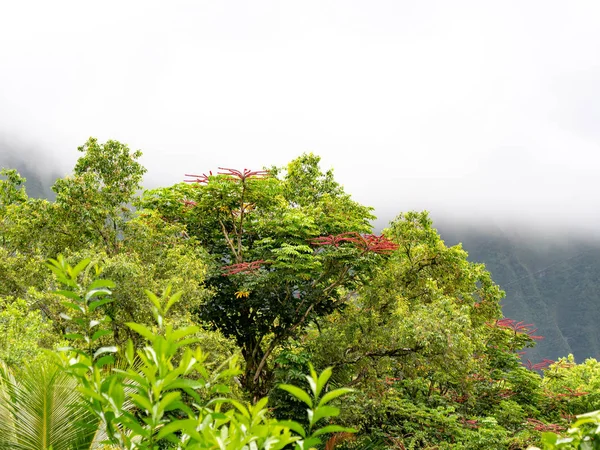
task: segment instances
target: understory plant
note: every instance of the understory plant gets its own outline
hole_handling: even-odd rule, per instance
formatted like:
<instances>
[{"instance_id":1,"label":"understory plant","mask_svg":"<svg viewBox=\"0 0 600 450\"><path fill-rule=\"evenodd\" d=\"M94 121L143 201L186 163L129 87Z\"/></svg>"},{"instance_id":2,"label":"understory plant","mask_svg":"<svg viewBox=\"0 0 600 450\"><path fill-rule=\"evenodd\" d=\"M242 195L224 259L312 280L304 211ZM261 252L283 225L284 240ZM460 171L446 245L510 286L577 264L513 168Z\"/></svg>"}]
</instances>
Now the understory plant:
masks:
<instances>
[{"instance_id":1,"label":"understory plant","mask_svg":"<svg viewBox=\"0 0 600 450\"><path fill-rule=\"evenodd\" d=\"M229 385L241 372L234 357L214 370L210 370L206 362L207 354L197 347L199 327L191 326L175 329L166 318L169 310L182 296L167 288L161 297L147 291L147 295L152 305L155 323L152 327L132 322L126 325L145 341L145 346L136 349L130 339L124 349L99 344L109 332L109 322L98 313L104 305L111 302L111 282L98 278L86 284L79 281L85 271L90 272L90 261L86 259L73 268L61 257L48 263L65 290L56 291L65 298L64 304L73 314L63 316L70 324L68 337L74 344L61 350L64 369L77 380L77 386L86 408L96 419L100 432L96 443L123 449L156 449L168 447L181 449L274 450L293 447L297 450L314 449L328 433L351 432L355 430L330 424L330 419L341 412L329 403L351 390L345 388L326 391L326 386L331 374L330 368L317 375L313 368L307 377L310 393L292 385L279 386L307 406L308 422L306 427L295 421L278 421L270 416L266 397L252 404L231 398ZM115 368L115 361L120 358L125 360L124 368Z\"/></svg>"}]
</instances>

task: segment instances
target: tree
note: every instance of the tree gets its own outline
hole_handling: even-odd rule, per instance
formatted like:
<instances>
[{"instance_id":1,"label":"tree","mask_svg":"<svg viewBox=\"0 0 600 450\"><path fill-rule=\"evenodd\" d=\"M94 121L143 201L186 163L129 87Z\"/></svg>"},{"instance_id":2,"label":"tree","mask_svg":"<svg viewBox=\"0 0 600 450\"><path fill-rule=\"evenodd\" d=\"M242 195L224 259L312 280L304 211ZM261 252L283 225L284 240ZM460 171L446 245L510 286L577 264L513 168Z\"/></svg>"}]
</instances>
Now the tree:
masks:
<instances>
[{"instance_id":1,"label":"tree","mask_svg":"<svg viewBox=\"0 0 600 450\"><path fill-rule=\"evenodd\" d=\"M131 217L131 204L137 191L141 189L141 182L146 169L137 161L142 155L141 151L131 152L128 146L116 141L110 140L100 145L95 138L91 138L77 150L85 154L78 159L72 176L57 180L53 188L57 195L55 204L60 208L61 225L67 226L68 232L87 240L87 244L94 243L101 243L108 254L117 252L121 241L123 224Z\"/></svg>"},{"instance_id":2,"label":"tree","mask_svg":"<svg viewBox=\"0 0 600 450\"><path fill-rule=\"evenodd\" d=\"M467 442L478 434L474 431L481 426L481 443L463 448L499 448L508 437L508 427L514 432L523 429L527 413L534 410L541 397L540 376L522 366L515 352L534 342L527 332L503 326L499 302L503 294L483 265L469 262L465 251L459 246L447 247L439 236L426 212L409 212L398 216L383 233L398 247L368 283L361 287L345 310L333 314L317 328L312 328L304 341L304 350L318 366L332 365L336 368L336 382L360 387L346 420L349 425L360 426L369 440L395 439L404 446L425 447L444 442ZM479 422L488 416L493 417L493 423ZM357 448L367 447L367 442L359 440Z\"/></svg>"},{"instance_id":3,"label":"tree","mask_svg":"<svg viewBox=\"0 0 600 450\"><path fill-rule=\"evenodd\" d=\"M144 207L157 210L166 221L185 224L188 235L209 252L211 265L205 282L214 295L196 311L199 318L237 341L246 364L243 379L245 387L256 394L264 394L270 381L271 372L268 363L273 351L289 338L298 335L306 326L343 307L367 275L394 246L384 238L370 235L371 209L354 202L333 179L332 172L323 174L318 167L319 158L313 155L304 155L289 164L286 171L274 168L268 171L222 169L218 174L189 175L191 184L182 183L169 188L150 191L141 202Z\"/></svg>"},{"instance_id":4,"label":"tree","mask_svg":"<svg viewBox=\"0 0 600 450\"><path fill-rule=\"evenodd\" d=\"M82 153L71 175L56 181L54 187L57 197L55 201L28 198L22 186L24 180L14 171L7 171L7 179L0 181L0 246L0 300L6 303L7 310L17 311L9 305L14 301L25 301L30 309L40 309L45 319L51 319L56 333L61 333L65 325L61 315L65 309L51 292L54 282L43 267L43 261L62 253L70 263L88 258L104 267L104 275L114 279L119 283L115 293L116 302L110 306L108 313L112 319L113 341L124 342L133 335L124 323L131 320L146 323L152 320L152 310L144 300L144 288L160 291L169 283L183 292L189 300L187 306L179 305L173 312L172 319L189 324L189 308L196 308L208 294L202 283L206 272L205 252L191 240L184 237L184 229L181 224L167 223L151 211L139 213L132 209L145 170L139 163L140 151L131 152L127 146L116 141L109 141L103 144L92 138L78 150ZM217 334L203 330L205 338L210 336L210 342L225 346L229 344Z\"/></svg>"}]
</instances>

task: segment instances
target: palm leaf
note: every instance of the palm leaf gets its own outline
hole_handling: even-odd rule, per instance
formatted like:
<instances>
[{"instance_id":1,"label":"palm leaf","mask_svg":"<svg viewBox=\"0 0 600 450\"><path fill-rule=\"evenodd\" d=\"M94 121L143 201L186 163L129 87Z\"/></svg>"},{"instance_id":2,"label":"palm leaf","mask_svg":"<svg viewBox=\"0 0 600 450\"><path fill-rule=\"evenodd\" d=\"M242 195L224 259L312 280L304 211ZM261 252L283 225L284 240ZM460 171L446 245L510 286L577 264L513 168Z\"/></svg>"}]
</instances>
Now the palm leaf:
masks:
<instances>
[{"instance_id":1,"label":"palm leaf","mask_svg":"<svg viewBox=\"0 0 600 450\"><path fill-rule=\"evenodd\" d=\"M89 449L97 428L97 421L82 405L75 381L56 366L48 363L13 372L1 362L0 365L0 449L35 450L45 449L60 450L70 450Z\"/></svg>"}]
</instances>

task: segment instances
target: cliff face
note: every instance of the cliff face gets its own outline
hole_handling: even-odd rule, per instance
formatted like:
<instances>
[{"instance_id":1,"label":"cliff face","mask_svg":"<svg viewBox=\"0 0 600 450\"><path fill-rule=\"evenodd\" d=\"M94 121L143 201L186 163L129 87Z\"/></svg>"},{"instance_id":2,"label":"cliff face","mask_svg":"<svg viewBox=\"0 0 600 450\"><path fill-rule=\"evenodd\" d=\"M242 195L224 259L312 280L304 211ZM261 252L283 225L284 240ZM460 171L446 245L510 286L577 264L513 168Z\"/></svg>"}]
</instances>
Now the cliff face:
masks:
<instances>
[{"instance_id":1,"label":"cliff face","mask_svg":"<svg viewBox=\"0 0 600 450\"><path fill-rule=\"evenodd\" d=\"M600 243L596 240L589 240L566 233L557 233L552 236L527 235L495 228L484 228L440 226L440 233L449 246L461 242L472 261L485 263L493 278L506 293L503 308L504 316L536 325L539 335L546 337L533 349L529 349L525 358L535 362L545 358L553 359L573 353L577 361L581 362L590 357L600 358L600 274Z\"/></svg>"}]
</instances>

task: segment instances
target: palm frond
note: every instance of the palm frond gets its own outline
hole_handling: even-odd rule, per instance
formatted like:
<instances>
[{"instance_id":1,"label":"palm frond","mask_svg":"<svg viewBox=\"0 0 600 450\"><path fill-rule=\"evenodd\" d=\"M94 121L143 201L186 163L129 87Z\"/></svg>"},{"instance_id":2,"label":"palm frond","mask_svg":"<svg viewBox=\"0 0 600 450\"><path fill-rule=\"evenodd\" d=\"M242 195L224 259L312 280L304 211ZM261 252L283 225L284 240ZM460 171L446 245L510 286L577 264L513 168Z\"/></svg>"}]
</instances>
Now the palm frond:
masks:
<instances>
[{"instance_id":1,"label":"palm frond","mask_svg":"<svg viewBox=\"0 0 600 450\"><path fill-rule=\"evenodd\" d=\"M14 372L4 364L0 364L0 425L0 449L35 450L52 448L54 450L70 450L89 449L97 427L97 420L82 405L75 381L66 374L57 366L48 363L33 367L29 367Z\"/></svg>"}]
</instances>

